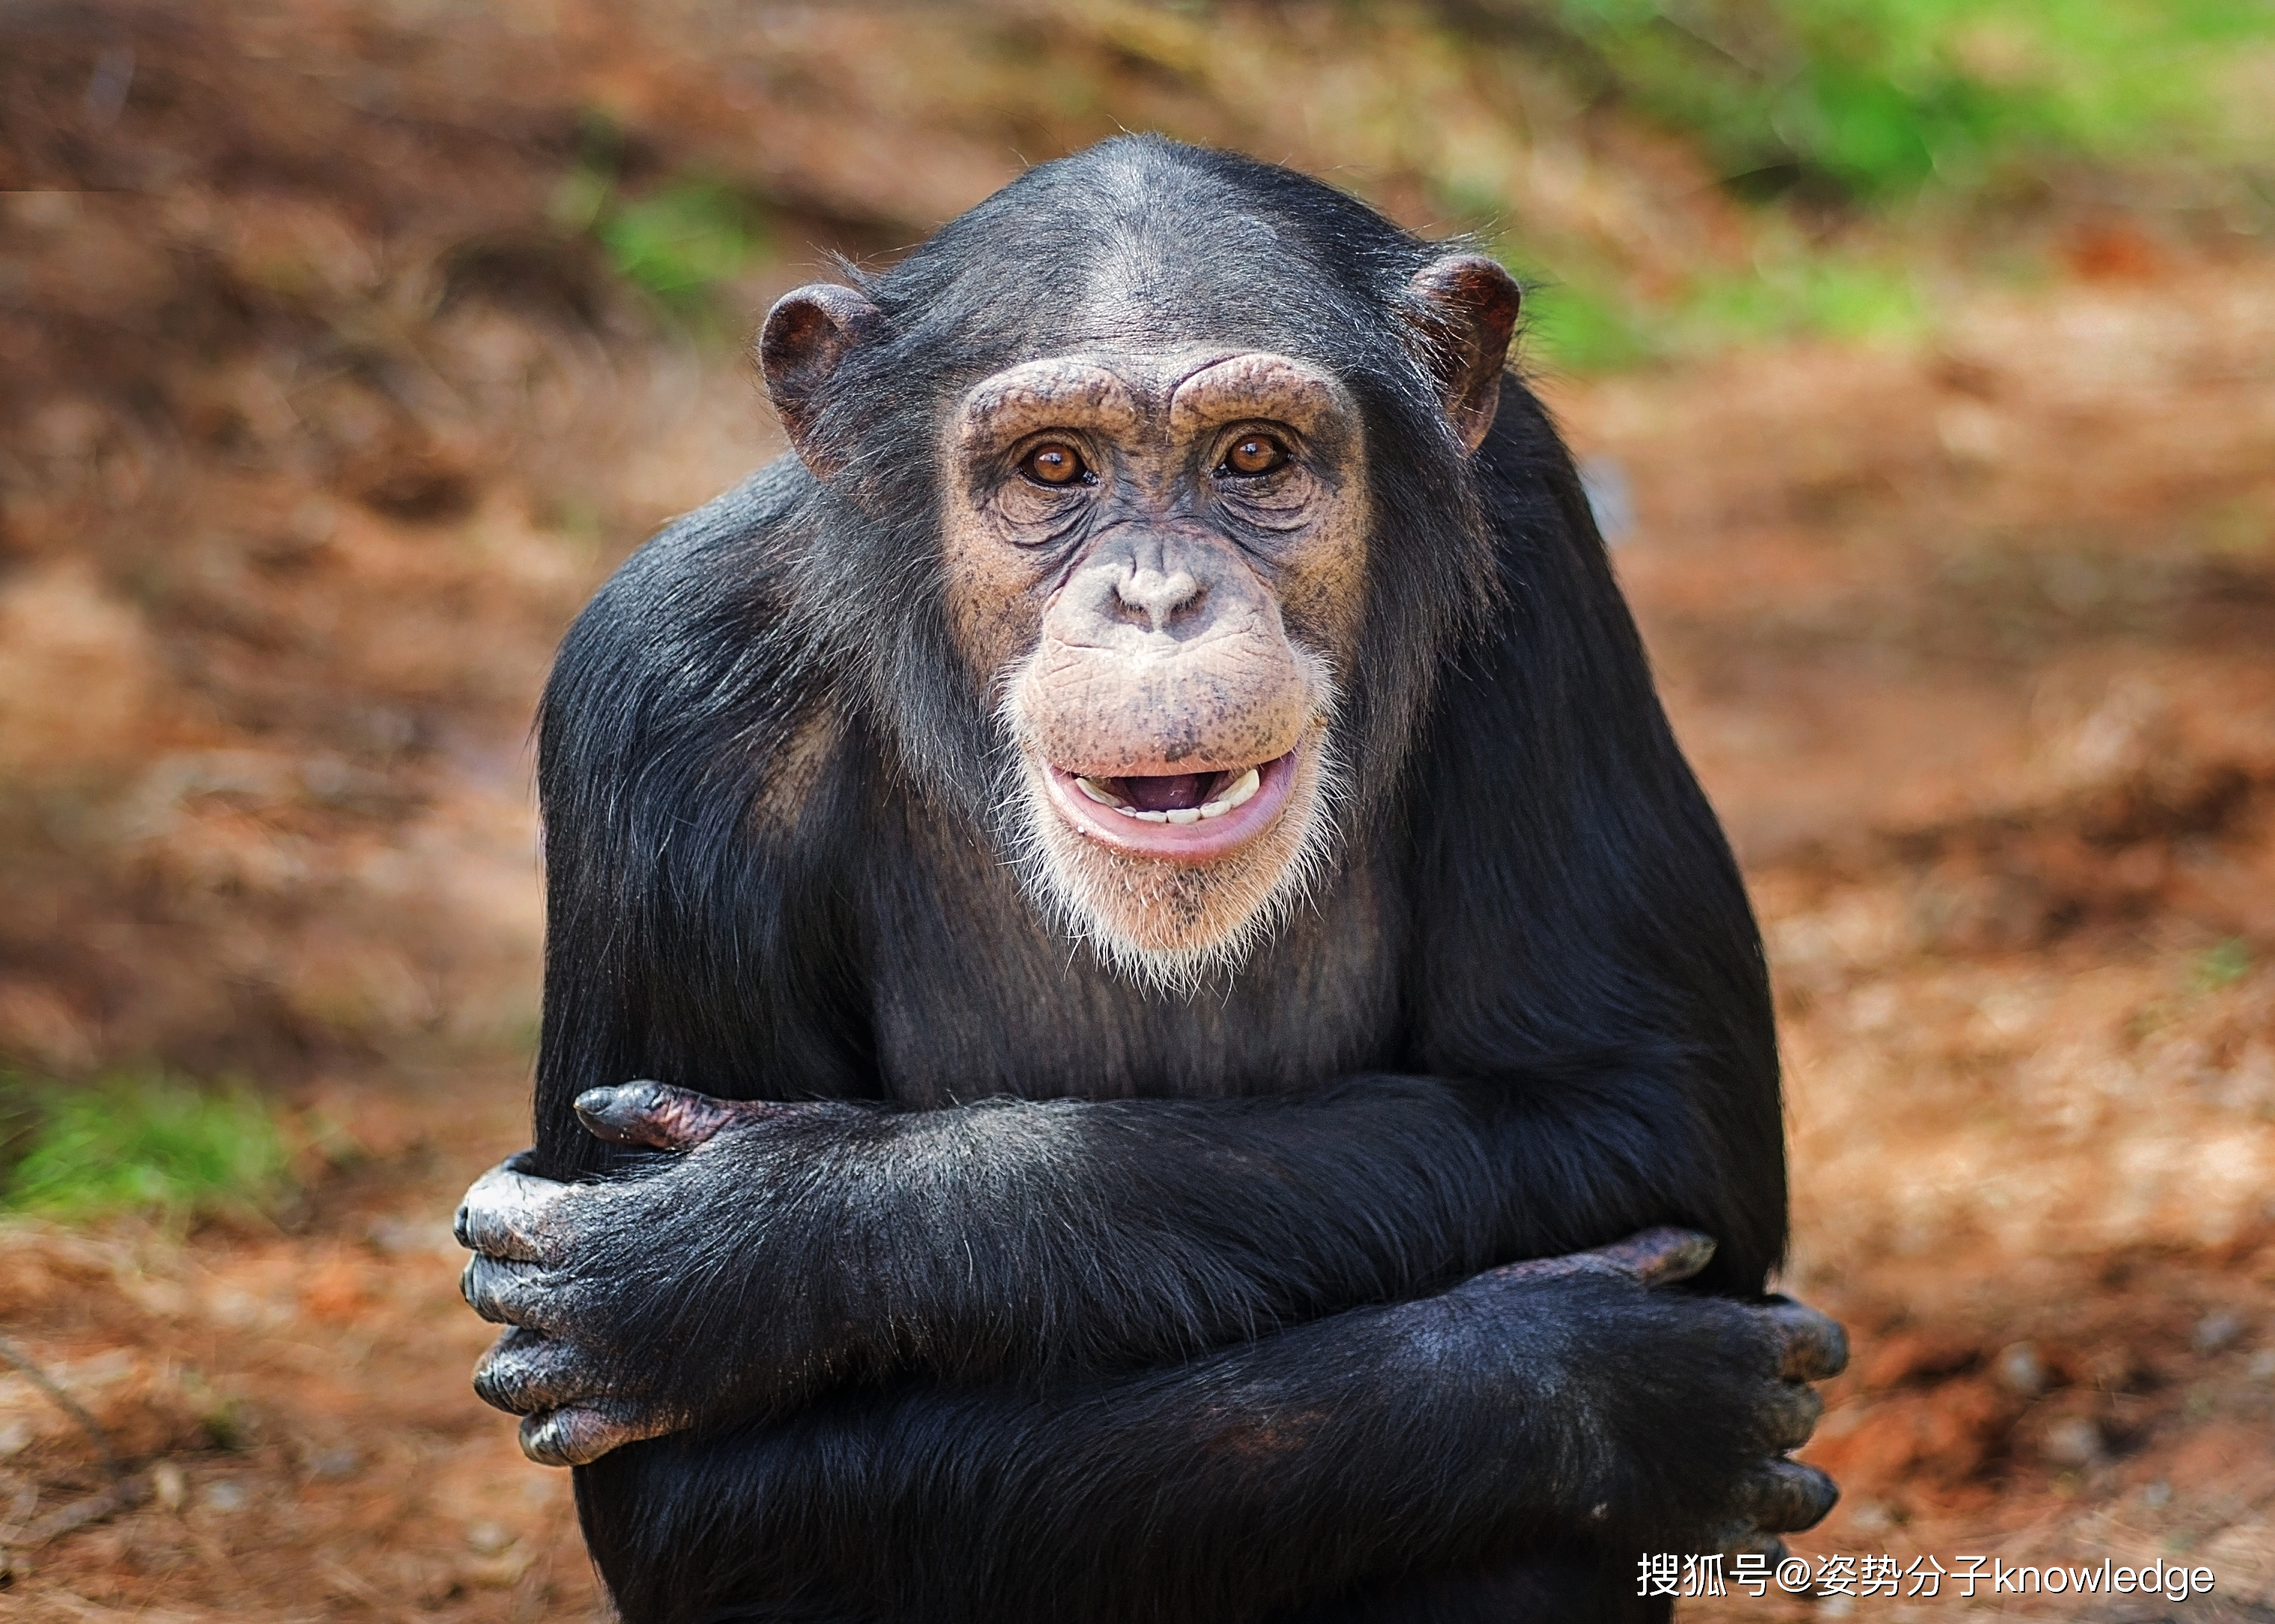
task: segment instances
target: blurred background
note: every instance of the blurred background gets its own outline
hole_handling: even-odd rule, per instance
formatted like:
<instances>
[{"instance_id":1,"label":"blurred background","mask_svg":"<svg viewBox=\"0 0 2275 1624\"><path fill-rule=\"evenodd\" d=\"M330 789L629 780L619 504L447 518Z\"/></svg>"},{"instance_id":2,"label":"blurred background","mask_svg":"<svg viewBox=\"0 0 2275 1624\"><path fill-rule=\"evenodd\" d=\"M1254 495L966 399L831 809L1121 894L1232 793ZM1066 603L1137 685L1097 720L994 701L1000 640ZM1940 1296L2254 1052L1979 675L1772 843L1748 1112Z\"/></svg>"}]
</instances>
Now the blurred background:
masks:
<instances>
[{"instance_id":1,"label":"blurred background","mask_svg":"<svg viewBox=\"0 0 2275 1624\"><path fill-rule=\"evenodd\" d=\"M1157 129L1306 168L1428 232L1475 231L1528 281L1522 363L1578 449L1679 730L1740 847L1772 946L1788 1066L1797 1236L1788 1286L1850 1320L1859 1351L1812 1449L1847 1495L1803 1552L2203 1564L2218 1582L2185 1616L2275 1619L2275 10L2263 0L1496 0L775 5L676 0L262 0L0 4L0 1333L106 1437L118 1470L39 1379L0 1366L0 1620L579 1619L599 1608L559 1475L529 1466L465 1384L486 1330L457 1303L447 1213L472 1175L524 1141L540 920L526 736L534 695L567 618L635 542L780 449L743 348L767 302L844 255L879 264L1032 163L1124 129ZM1702 1613L1943 1617L1945 1598L1738 1598ZM2144 1620L2158 1607L2009 1596L2006 1612Z\"/></svg>"}]
</instances>

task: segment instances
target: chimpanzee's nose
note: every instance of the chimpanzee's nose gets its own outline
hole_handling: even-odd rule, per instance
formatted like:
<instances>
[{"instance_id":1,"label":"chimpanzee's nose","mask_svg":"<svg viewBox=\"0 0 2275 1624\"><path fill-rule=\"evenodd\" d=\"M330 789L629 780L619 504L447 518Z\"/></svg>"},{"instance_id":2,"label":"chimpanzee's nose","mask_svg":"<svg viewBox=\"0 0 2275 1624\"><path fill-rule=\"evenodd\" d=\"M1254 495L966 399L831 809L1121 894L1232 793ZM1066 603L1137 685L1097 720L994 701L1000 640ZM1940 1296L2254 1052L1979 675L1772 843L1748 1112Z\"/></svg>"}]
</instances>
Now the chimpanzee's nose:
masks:
<instances>
[{"instance_id":1,"label":"chimpanzee's nose","mask_svg":"<svg viewBox=\"0 0 2275 1624\"><path fill-rule=\"evenodd\" d=\"M1149 566L1135 565L1115 583L1115 596L1123 606L1146 616L1153 631L1163 631L1173 618L1201 601L1206 590L1191 574L1181 568L1166 574Z\"/></svg>"}]
</instances>

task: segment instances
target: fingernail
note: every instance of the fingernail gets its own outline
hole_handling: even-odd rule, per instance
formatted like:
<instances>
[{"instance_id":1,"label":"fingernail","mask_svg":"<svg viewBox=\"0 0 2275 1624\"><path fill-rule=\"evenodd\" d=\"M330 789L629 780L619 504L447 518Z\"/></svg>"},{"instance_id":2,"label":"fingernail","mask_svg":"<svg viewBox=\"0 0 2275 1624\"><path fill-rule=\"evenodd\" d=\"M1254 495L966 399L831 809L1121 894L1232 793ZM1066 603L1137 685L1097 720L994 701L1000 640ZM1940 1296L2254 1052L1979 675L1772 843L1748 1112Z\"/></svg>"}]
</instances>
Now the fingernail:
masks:
<instances>
[{"instance_id":1,"label":"fingernail","mask_svg":"<svg viewBox=\"0 0 2275 1624\"><path fill-rule=\"evenodd\" d=\"M573 1463L563 1457L563 1429L560 1423L559 1411L545 1415L525 1417L518 1429L519 1442L525 1455L538 1463L554 1466L565 1466Z\"/></svg>"}]
</instances>

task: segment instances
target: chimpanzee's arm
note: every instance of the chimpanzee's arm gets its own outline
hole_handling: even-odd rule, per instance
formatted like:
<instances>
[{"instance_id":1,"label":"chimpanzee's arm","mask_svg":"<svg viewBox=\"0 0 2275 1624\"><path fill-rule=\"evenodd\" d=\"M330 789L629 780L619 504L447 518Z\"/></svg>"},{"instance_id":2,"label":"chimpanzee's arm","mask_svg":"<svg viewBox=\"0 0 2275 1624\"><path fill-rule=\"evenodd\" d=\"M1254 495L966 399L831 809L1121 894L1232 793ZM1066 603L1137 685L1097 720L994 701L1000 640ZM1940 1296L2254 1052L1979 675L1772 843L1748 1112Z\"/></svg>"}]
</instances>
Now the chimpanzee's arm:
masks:
<instances>
[{"instance_id":1,"label":"chimpanzee's arm","mask_svg":"<svg viewBox=\"0 0 2275 1624\"><path fill-rule=\"evenodd\" d=\"M461 1216L469 1300L489 1318L520 1326L487 1361L477 1385L494 1403L533 1416L525 1440L539 1457L575 1462L624 1439L747 1413L780 1413L830 1385L915 1367L964 1382L1161 1363L1328 1312L1404 1298L1499 1262L1574 1251L1662 1221L1686 1224L1742 1250L1758 1221L1723 1169L1727 1152L1675 1088L1640 1068L1597 1080L1567 1076L1552 1087L1369 1076L1311 1094L1241 1100L1017 1101L909 1112L851 1102L730 1103L647 1084L593 1091L580 1105L604 1137L676 1149L601 1183L562 1183L503 1168L475 1187ZM1770 1258L1741 1253L1716 1273L1755 1290Z\"/></svg>"},{"instance_id":2,"label":"chimpanzee's arm","mask_svg":"<svg viewBox=\"0 0 2275 1624\"><path fill-rule=\"evenodd\" d=\"M1734 1537L1808 1527L1833 1503L1829 1481L1777 1455L1807 1435L1817 1405L1805 1380L1835 1370L1843 1356L1839 1330L1807 1311L1645 1290L1697 1262L1697 1239L1660 1232L1594 1257L1494 1271L1429 1300L1326 1318L1175 1369L1046 1390L907 1388L887 1396L839 1396L782 1424L656 1440L623 1450L586 1469L579 1481L596 1556L627 1620L656 1624L801 1601L817 1616L978 1620L1234 1619L1331 1596L1369 1576L1506 1555L1531 1542L1599 1541L1606 1548L1710 1549Z\"/></svg>"}]
</instances>

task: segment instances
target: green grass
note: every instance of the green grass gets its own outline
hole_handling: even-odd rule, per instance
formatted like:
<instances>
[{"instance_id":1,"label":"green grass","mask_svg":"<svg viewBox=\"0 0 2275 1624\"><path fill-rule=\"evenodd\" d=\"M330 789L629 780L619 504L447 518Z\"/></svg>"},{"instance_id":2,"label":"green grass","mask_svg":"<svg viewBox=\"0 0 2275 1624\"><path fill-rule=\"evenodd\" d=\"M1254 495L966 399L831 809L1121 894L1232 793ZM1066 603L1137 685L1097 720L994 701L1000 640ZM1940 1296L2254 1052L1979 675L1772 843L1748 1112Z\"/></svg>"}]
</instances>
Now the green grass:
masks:
<instances>
[{"instance_id":1,"label":"green grass","mask_svg":"<svg viewBox=\"0 0 2275 1624\"><path fill-rule=\"evenodd\" d=\"M14 1143L19 1154L0 1182L0 1209L72 1220L140 1210L176 1220L225 1209L258 1209L272 1204L288 1187L291 1152L280 1117L268 1104L244 1089L205 1090L165 1079L118 1079L82 1088L48 1084L36 1093L19 1080L8 1091L13 1100L32 1102L32 1120Z\"/></svg>"},{"instance_id":2,"label":"green grass","mask_svg":"<svg viewBox=\"0 0 2275 1624\"><path fill-rule=\"evenodd\" d=\"M1743 271L1702 276L1669 301L1655 304L1623 299L1588 282L1546 280L1528 289L1524 354L1563 372L1599 373L1686 354L1710 352L1740 344L1817 336L1852 341L1909 340L1925 330L1928 314L1912 279L1901 267L1870 258L1795 254Z\"/></svg>"},{"instance_id":3,"label":"green grass","mask_svg":"<svg viewBox=\"0 0 2275 1624\"><path fill-rule=\"evenodd\" d=\"M556 226L565 231L587 235L599 245L613 271L674 313L698 321L715 313L713 291L775 252L763 210L751 196L731 186L702 178L683 178L650 191L629 194L617 181L620 135L596 117L586 124L580 162L557 185L547 212Z\"/></svg>"},{"instance_id":4,"label":"green grass","mask_svg":"<svg viewBox=\"0 0 2275 1624\"><path fill-rule=\"evenodd\" d=\"M684 308L703 303L715 285L736 276L770 251L762 223L746 199L727 188L704 182L687 182L639 198L616 200L601 211L592 228L618 274L669 305Z\"/></svg>"},{"instance_id":5,"label":"green grass","mask_svg":"<svg viewBox=\"0 0 2275 1624\"><path fill-rule=\"evenodd\" d=\"M2195 966L2190 978L2201 991L2217 991L2238 983L2249 972L2252 960L2249 945L2241 939L2228 939L2201 956Z\"/></svg>"},{"instance_id":6,"label":"green grass","mask_svg":"<svg viewBox=\"0 0 2275 1624\"><path fill-rule=\"evenodd\" d=\"M2119 162L2194 150L2215 158L2236 138L2251 139L2221 80L2241 51L2275 46L2275 8L2254 0L1502 0L1562 42L1568 64L1597 86L1669 127L1697 138L1726 177L1758 177L1766 186L1815 180L1865 203L1886 202L1931 189L1972 192L2053 162Z\"/></svg>"},{"instance_id":7,"label":"green grass","mask_svg":"<svg viewBox=\"0 0 2275 1624\"><path fill-rule=\"evenodd\" d=\"M1931 313L1901 260L1914 226L1999 214L2016 200L2058 196L2082 173L2126 168L2218 178L2203 193L2230 199L2232 219L2275 228L2275 115L2244 86L2275 71L2275 4L2267 0L1478 0L1466 12L1519 25L1501 36L1549 62L1591 98L1619 106L1687 141L1735 195L1752 202L1753 266L1699 268L1685 286L1643 291L1578 245L1530 244L1555 268L1531 306L1531 352L1554 368L1587 373L1780 338L1908 339L1928 329ZM1825 221L1845 218L1871 230L1825 236ZM1810 229L1798 231L1792 203L1806 204Z\"/></svg>"},{"instance_id":8,"label":"green grass","mask_svg":"<svg viewBox=\"0 0 2275 1624\"><path fill-rule=\"evenodd\" d=\"M1924 312L1912 281L1901 268L1868 260L1802 256L1757 268L1754 274L1705 279L1693 285L1675 320L1712 344L1814 335L1852 340L1904 338L1916 335L1924 324Z\"/></svg>"},{"instance_id":9,"label":"green grass","mask_svg":"<svg viewBox=\"0 0 2275 1624\"><path fill-rule=\"evenodd\" d=\"M1578 283L1551 281L1532 287L1528 281L1522 352L1527 359L1561 370L1587 373L1616 370L1651 359L1664 349L1621 302Z\"/></svg>"}]
</instances>

